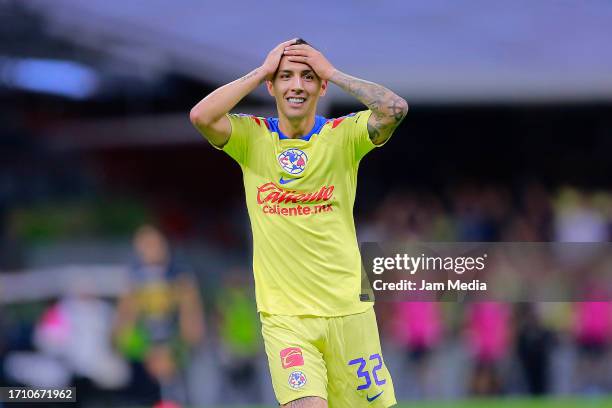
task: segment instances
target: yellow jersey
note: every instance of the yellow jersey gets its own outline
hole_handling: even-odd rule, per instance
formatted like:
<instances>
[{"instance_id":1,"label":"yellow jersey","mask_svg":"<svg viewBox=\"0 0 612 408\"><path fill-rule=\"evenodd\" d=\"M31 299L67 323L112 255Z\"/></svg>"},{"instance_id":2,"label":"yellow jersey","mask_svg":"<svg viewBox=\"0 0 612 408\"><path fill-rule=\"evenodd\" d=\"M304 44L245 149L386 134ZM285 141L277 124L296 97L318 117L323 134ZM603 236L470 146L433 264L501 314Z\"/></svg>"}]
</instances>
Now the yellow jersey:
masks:
<instances>
[{"instance_id":1,"label":"yellow jersey","mask_svg":"<svg viewBox=\"0 0 612 408\"><path fill-rule=\"evenodd\" d=\"M368 135L367 122L371 114L369 110L330 120L316 115L314 126L310 133L300 138L288 138L279 130L278 118L265 118L239 114L228 114L232 129L230 138L222 149L241 166L247 205L253 236L253 265L258 311L270 314L285 315L340 316L363 312L372 306L371 302L361 302L361 259L354 226L353 209L360 160L375 147Z\"/></svg>"}]
</instances>

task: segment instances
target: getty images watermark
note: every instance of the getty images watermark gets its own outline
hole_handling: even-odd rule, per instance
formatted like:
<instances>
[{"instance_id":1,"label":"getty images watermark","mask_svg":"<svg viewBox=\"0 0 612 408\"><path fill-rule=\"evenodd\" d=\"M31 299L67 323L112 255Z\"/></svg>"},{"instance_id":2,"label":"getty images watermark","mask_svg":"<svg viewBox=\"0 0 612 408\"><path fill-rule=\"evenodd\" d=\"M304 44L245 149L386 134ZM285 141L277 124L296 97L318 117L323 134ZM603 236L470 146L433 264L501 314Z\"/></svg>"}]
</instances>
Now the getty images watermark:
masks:
<instances>
[{"instance_id":1,"label":"getty images watermark","mask_svg":"<svg viewBox=\"0 0 612 408\"><path fill-rule=\"evenodd\" d=\"M501 243L362 243L362 284L360 297L362 301L380 300L385 301L497 301L513 302L536 301L612 301L612 243Z\"/></svg>"},{"instance_id":2,"label":"getty images watermark","mask_svg":"<svg viewBox=\"0 0 612 408\"><path fill-rule=\"evenodd\" d=\"M402 271L410 275L414 275L418 272L437 271L453 272L459 276L467 271L483 271L485 267L486 253L479 257L465 256L427 256L423 254L415 257L404 253L397 254L393 257L377 257L373 259L372 272L377 275L383 274L387 270ZM455 290L487 290L487 284L476 279L469 282L464 282L459 279L449 279L445 282L436 282L423 279L416 281L402 278L399 282L386 282L382 279L374 279L373 284L374 290L410 290L439 291L448 289Z\"/></svg>"}]
</instances>

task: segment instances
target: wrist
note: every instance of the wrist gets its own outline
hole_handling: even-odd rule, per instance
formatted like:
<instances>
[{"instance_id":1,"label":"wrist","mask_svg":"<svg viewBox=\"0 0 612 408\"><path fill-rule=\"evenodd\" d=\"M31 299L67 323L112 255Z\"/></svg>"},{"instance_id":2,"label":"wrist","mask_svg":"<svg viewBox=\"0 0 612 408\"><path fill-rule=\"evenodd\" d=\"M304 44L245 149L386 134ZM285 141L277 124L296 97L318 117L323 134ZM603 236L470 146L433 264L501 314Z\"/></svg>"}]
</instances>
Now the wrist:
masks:
<instances>
[{"instance_id":1,"label":"wrist","mask_svg":"<svg viewBox=\"0 0 612 408\"><path fill-rule=\"evenodd\" d=\"M251 86L256 86L260 84L265 78L265 74L264 76L263 71L261 68L256 68L250 72L235 81L237 83L245 83L250 85Z\"/></svg>"},{"instance_id":2,"label":"wrist","mask_svg":"<svg viewBox=\"0 0 612 408\"><path fill-rule=\"evenodd\" d=\"M247 75L251 76L256 79L258 84L260 84L266 79L268 75L264 67L262 66L256 68Z\"/></svg>"},{"instance_id":3,"label":"wrist","mask_svg":"<svg viewBox=\"0 0 612 408\"><path fill-rule=\"evenodd\" d=\"M264 82L264 81L269 79L271 80L274 74L274 72L269 72L269 70L263 65L259 67L254 70L258 72L257 76L259 80L260 83Z\"/></svg>"},{"instance_id":4,"label":"wrist","mask_svg":"<svg viewBox=\"0 0 612 408\"><path fill-rule=\"evenodd\" d=\"M331 82L335 83L335 82L339 77L341 73L339 70L334 67L332 67L332 69L327 80L329 80Z\"/></svg>"}]
</instances>

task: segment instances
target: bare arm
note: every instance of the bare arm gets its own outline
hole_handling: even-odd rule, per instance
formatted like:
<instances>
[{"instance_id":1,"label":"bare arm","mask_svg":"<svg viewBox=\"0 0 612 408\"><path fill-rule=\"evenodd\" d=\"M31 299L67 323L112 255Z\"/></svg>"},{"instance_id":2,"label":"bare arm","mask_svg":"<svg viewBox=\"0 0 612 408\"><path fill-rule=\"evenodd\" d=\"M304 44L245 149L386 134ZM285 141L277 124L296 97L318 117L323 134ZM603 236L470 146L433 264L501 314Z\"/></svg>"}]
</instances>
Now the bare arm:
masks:
<instances>
[{"instance_id":1,"label":"bare arm","mask_svg":"<svg viewBox=\"0 0 612 408\"><path fill-rule=\"evenodd\" d=\"M339 71L317 50L305 44L287 46L284 53L290 61L301 62L310 65L321 79L330 81L358 99L371 110L372 114L368 121L368 133L373 143L380 144L387 140L408 112L408 105L406 101L388 89L380 85L347 75Z\"/></svg>"},{"instance_id":2,"label":"bare arm","mask_svg":"<svg viewBox=\"0 0 612 408\"><path fill-rule=\"evenodd\" d=\"M227 143L231 133L231 125L229 120L226 115L236 104L252 91L264 80L265 76L259 67L241 78L219 88L207 96L191 109L190 116L191 123L195 126L200 133L216 146L221 147Z\"/></svg>"},{"instance_id":3,"label":"bare arm","mask_svg":"<svg viewBox=\"0 0 612 408\"><path fill-rule=\"evenodd\" d=\"M217 89L203 99L191 109L190 120L200 133L216 146L221 147L226 144L231 134L231 124L226 115L241 100L260 85L265 79L269 78L275 73L283 53L283 49L296 40L290 40L280 44L270 52L262 65L248 74L236 80Z\"/></svg>"},{"instance_id":4,"label":"bare arm","mask_svg":"<svg viewBox=\"0 0 612 408\"><path fill-rule=\"evenodd\" d=\"M347 75L337 70L336 69L329 80L344 90L355 97L369 108L372 112L367 125L368 131L370 138L374 144L380 144L386 141L392 134L395 129L407 115L408 109L408 105L406 101L388 89L380 85Z\"/></svg>"}]
</instances>

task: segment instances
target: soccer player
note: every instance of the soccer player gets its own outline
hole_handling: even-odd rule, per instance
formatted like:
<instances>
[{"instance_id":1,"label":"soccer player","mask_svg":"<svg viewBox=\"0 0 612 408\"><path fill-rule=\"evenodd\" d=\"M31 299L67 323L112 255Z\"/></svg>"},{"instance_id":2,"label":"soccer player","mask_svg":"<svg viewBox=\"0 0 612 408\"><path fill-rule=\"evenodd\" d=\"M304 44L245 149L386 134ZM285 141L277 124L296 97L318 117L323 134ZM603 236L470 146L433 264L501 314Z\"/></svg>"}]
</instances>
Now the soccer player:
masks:
<instances>
[{"instance_id":1,"label":"soccer player","mask_svg":"<svg viewBox=\"0 0 612 408\"><path fill-rule=\"evenodd\" d=\"M387 407L396 404L392 382L381 352L373 303L361 295L361 262L354 225L353 212L358 165L365 154L386 142L408 112L407 102L382 86L344 74L333 66L323 54L301 39L294 39L280 44L269 53L262 65L243 77L219 88L199 102L190 112L191 121L213 146L224 151L241 166L254 244L253 266L256 289L256 297L274 390L279 403L286 407ZM316 115L317 102L326 92L330 81L366 105L367 110L330 120ZM276 101L278 118L266 118L229 113L238 102L263 82Z\"/></svg>"}]
</instances>

